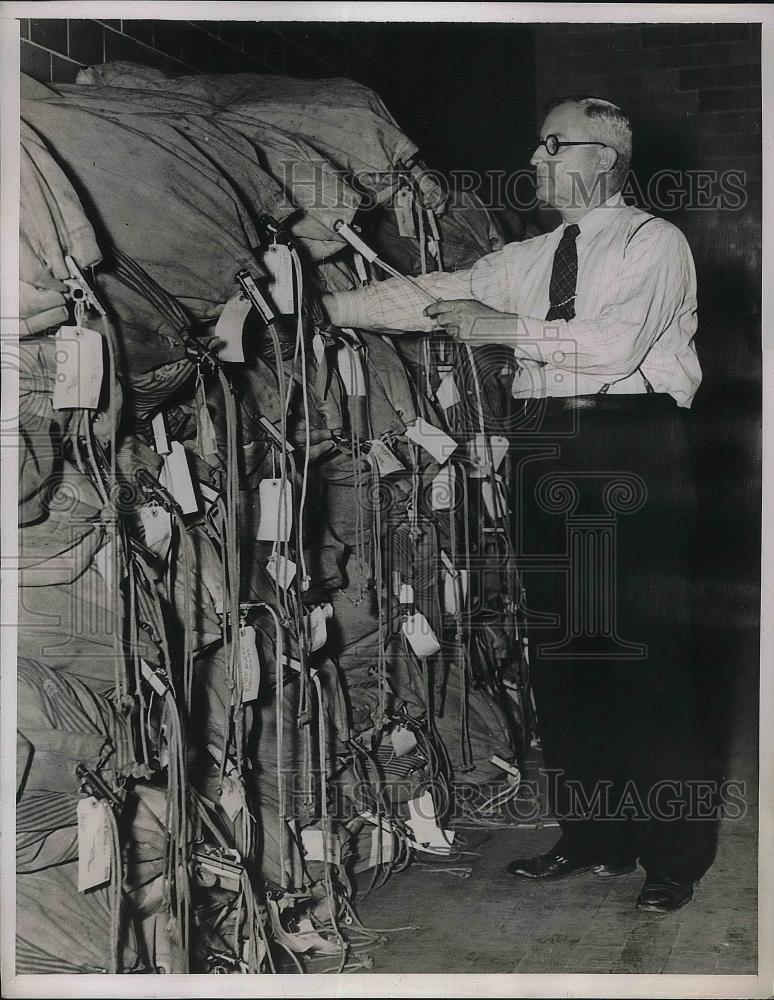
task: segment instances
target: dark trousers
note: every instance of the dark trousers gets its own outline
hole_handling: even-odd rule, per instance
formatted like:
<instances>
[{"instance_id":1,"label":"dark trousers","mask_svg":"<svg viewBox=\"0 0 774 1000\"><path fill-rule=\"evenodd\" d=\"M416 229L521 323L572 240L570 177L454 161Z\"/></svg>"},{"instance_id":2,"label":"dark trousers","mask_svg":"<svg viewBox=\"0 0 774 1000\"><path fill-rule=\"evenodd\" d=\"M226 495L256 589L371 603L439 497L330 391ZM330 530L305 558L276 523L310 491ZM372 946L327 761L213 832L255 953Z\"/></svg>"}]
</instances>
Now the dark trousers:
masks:
<instances>
[{"instance_id":1,"label":"dark trousers","mask_svg":"<svg viewBox=\"0 0 774 1000\"><path fill-rule=\"evenodd\" d=\"M516 526L527 597L530 657L539 729L548 776L550 804L562 826L562 851L574 859L602 862L639 858L645 868L679 877L694 877L692 839L696 829L695 781L701 778L689 657L691 550L694 521L694 494L685 423L686 415L668 396L653 394L634 397L588 397L589 409L567 409L549 401L527 405L522 427L515 427Z\"/></svg>"}]
</instances>

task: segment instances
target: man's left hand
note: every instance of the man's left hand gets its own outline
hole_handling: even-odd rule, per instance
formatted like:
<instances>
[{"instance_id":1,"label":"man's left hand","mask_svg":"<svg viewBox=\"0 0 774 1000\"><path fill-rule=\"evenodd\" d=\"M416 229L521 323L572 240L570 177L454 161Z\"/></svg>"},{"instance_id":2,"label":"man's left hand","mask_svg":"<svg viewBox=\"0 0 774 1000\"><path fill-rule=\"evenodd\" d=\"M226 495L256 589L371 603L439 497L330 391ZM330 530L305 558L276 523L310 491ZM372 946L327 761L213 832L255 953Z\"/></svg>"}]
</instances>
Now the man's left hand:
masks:
<instances>
[{"instance_id":1,"label":"man's left hand","mask_svg":"<svg viewBox=\"0 0 774 1000\"><path fill-rule=\"evenodd\" d=\"M458 341L477 340L486 340L485 325L480 321L501 318L507 315L476 300L465 299L463 300L450 300L433 303L424 310L425 315L435 320L439 327L445 328L448 334ZM477 323L481 325L476 329Z\"/></svg>"}]
</instances>

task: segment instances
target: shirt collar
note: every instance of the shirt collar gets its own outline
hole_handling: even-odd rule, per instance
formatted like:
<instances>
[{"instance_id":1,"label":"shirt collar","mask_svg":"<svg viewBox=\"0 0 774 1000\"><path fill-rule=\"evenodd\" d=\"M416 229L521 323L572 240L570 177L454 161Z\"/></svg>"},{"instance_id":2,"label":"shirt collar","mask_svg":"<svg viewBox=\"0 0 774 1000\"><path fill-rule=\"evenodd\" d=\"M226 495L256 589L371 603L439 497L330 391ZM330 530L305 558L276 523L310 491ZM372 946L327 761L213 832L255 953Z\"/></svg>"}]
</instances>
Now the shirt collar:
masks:
<instances>
[{"instance_id":1,"label":"shirt collar","mask_svg":"<svg viewBox=\"0 0 774 1000\"><path fill-rule=\"evenodd\" d=\"M622 192L618 191L605 201L585 215L578 224L581 238L588 239L602 229L609 219L611 211L626 207ZM567 226L562 225L562 233Z\"/></svg>"}]
</instances>

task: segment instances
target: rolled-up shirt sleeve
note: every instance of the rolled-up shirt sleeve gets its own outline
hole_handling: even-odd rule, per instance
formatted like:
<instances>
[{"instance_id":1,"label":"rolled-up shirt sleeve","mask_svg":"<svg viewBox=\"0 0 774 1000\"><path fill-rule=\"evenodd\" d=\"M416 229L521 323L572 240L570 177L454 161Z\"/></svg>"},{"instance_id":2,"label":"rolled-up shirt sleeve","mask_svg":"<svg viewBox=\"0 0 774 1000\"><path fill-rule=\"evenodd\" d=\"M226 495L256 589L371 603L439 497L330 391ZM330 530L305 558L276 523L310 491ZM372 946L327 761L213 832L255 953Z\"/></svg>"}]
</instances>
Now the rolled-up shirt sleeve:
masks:
<instances>
[{"instance_id":1,"label":"rolled-up shirt sleeve","mask_svg":"<svg viewBox=\"0 0 774 1000\"><path fill-rule=\"evenodd\" d=\"M472 297L470 269L454 272L435 272L412 279L419 288L413 288L396 278L391 278L354 291L331 293L324 301L330 320L336 326L357 328L379 332L429 332L438 328L434 321L424 315L424 310L432 301Z\"/></svg>"}]
</instances>

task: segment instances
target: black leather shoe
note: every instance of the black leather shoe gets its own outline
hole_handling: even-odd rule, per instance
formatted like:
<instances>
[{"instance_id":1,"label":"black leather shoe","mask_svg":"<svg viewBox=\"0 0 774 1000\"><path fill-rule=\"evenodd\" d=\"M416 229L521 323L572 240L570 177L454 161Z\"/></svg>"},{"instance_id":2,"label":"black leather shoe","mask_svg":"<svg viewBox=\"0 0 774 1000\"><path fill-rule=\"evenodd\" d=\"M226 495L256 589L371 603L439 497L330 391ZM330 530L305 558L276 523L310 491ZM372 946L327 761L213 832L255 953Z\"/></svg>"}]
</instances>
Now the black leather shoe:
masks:
<instances>
[{"instance_id":1,"label":"black leather shoe","mask_svg":"<svg viewBox=\"0 0 774 1000\"><path fill-rule=\"evenodd\" d=\"M693 895L694 886L692 881L676 881L669 877L660 873L648 873L642 890L637 900L637 908L646 911L664 914L673 912L689 903Z\"/></svg>"},{"instance_id":2,"label":"black leather shoe","mask_svg":"<svg viewBox=\"0 0 774 1000\"><path fill-rule=\"evenodd\" d=\"M589 872L602 877L609 877L626 874L635 870L635 863L615 864L596 864L588 862L573 862L554 850L530 859L517 859L507 866L507 872L514 877L539 881L553 881Z\"/></svg>"}]
</instances>

